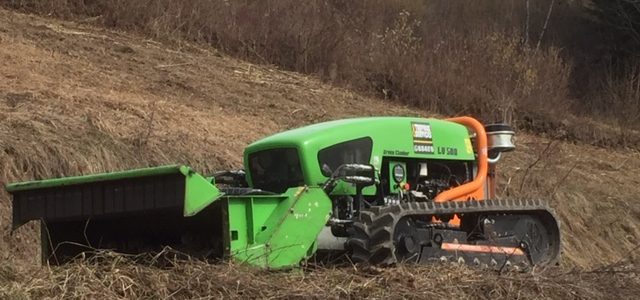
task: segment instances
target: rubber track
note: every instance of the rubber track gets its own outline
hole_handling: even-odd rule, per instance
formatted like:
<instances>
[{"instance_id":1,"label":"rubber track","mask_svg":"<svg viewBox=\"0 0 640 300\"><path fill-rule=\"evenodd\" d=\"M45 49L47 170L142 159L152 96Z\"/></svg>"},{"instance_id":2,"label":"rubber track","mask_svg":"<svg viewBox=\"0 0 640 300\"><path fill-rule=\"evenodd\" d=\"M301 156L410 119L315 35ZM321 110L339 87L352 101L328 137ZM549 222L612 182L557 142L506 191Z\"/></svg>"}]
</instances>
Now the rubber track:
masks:
<instances>
[{"instance_id":1,"label":"rubber track","mask_svg":"<svg viewBox=\"0 0 640 300\"><path fill-rule=\"evenodd\" d=\"M553 210L542 200L510 200L502 199L500 200L465 201L453 201L436 203L432 202L415 202L389 206L378 206L362 211L354 223L351 232L351 238L347 241L347 245L352 251L352 260L356 263L361 263L377 265L391 265L398 262L395 253L395 246L393 240L393 236L395 225L400 219L406 216L427 215L441 215L487 213L499 213L516 214L527 213L534 214L546 213L556 221L557 238L554 261L559 257L560 247L560 233L559 222Z\"/></svg>"}]
</instances>

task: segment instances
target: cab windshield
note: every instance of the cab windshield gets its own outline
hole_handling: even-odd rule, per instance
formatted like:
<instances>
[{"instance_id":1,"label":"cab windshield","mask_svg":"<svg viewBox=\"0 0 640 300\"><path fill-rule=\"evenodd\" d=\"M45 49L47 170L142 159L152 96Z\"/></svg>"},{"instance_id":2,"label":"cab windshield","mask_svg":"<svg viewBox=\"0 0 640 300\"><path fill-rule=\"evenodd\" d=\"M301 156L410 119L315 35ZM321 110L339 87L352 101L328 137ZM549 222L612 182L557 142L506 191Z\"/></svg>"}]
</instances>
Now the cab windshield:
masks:
<instances>
[{"instance_id":1,"label":"cab windshield","mask_svg":"<svg viewBox=\"0 0 640 300\"><path fill-rule=\"evenodd\" d=\"M253 153L249 155L249 166L252 183L254 188L277 193L283 193L289 188L304 185L304 179L300 162L298 152L295 148L279 148L260 151Z\"/></svg>"}]
</instances>

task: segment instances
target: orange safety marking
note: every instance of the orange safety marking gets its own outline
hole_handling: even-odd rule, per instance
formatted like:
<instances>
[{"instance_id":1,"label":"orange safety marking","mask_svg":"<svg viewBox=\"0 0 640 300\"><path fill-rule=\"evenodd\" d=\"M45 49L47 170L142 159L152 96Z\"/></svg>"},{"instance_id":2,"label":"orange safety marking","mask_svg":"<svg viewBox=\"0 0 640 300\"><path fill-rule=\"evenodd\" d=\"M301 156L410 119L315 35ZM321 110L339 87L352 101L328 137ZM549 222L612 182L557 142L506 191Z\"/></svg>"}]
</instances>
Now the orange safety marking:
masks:
<instances>
[{"instance_id":1,"label":"orange safety marking","mask_svg":"<svg viewBox=\"0 0 640 300\"><path fill-rule=\"evenodd\" d=\"M450 226L459 227L460 227L461 223L461 220L458 216L458 214L454 214L453 218L448 222Z\"/></svg>"},{"instance_id":2,"label":"orange safety marking","mask_svg":"<svg viewBox=\"0 0 640 300\"><path fill-rule=\"evenodd\" d=\"M453 227L460 227L461 223L461 218L457 215L459 214L454 214L452 218L448 221L448 224ZM438 218L439 217L433 216L431 218L431 222L440 224L444 222Z\"/></svg>"},{"instance_id":3,"label":"orange safety marking","mask_svg":"<svg viewBox=\"0 0 640 300\"><path fill-rule=\"evenodd\" d=\"M445 250L458 251L474 252L491 253L500 253L512 255L525 255L524 251L519 248L513 247L493 246L485 245L458 244L454 243L442 243L441 249Z\"/></svg>"}]
</instances>

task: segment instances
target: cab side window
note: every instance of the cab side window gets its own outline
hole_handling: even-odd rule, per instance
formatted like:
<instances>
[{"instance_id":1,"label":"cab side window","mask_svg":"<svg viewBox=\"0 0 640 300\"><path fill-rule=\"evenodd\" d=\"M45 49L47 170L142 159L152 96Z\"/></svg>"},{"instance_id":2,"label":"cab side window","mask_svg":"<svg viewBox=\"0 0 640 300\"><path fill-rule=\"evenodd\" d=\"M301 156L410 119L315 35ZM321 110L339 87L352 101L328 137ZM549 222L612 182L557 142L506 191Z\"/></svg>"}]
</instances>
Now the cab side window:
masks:
<instances>
[{"instance_id":1,"label":"cab side window","mask_svg":"<svg viewBox=\"0 0 640 300\"><path fill-rule=\"evenodd\" d=\"M331 170L335 170L341 165L349 163L367 164L370 162L372 147L372 138L366 137L357 139L337 144L323 149L318 152L318 160L321 171L324 164L329 166ZM322 175L329 176L332 174L326 174L324 170Z\"/></svg>"}]
</instances>

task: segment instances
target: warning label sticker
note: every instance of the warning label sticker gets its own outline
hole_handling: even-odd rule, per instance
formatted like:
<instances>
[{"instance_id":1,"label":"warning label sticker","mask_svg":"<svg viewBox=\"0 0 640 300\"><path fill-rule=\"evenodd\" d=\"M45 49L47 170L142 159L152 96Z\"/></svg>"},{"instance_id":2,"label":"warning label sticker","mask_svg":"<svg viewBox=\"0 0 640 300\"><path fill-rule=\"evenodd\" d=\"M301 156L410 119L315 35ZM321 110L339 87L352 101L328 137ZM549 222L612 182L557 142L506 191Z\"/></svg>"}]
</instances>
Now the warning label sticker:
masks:
<instances>
[{"instance_id":1,"label":"warning label sticker","mask_svg":"<svg viewBox=\"0 0 640 300\"><path fill-rule=\"evenodd\" d=\"M434 152L433 142L431 128L428 123L412 123L413 148L415 153L429 154L433 154Z\"/></svg>"}]
</instances>

